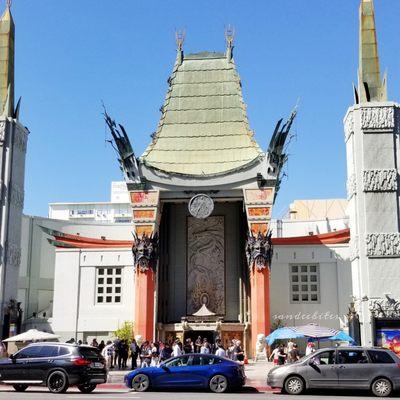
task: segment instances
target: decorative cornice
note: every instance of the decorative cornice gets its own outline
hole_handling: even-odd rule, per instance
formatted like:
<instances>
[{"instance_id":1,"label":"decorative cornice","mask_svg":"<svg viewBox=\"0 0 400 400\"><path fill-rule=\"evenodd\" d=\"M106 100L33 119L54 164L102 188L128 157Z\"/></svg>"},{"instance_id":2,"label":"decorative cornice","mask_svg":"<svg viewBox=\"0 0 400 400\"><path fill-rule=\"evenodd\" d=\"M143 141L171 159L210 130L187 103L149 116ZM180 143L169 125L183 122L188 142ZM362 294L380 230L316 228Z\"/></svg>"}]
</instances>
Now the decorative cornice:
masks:
<instances>
[{"instance_id":1,"label":"decorative cornice","mask_svg":"<svg viewBox=\"0 0 400 400\"><path fill-rule=\"evenodd\" d=\"M370 233L366 235L366 255L369 257L400 257L400 233Z\"/></svg>"},{"instance_id":2,"label":"decorative cornice","mask_svg":"<svg viewBox=\"0 0 400 400\"><path fill-rule=\"evenodd\" d=\"M351 174L348 178L346 185L347 189L347 200L350 200L357 192L357 185L356 178L355 174Z\"/></svg>"},{"instance_id":3,"label":"decorative cornice","mask_svg":"<svg viewBox=\"0 0 400 400\"><path fill-rule=\"evenodd\" d=\"M390 106L385 106L379 107L373 106L375 107L365 107L361 108L361 129L364 131L369 131L373 132L380 131L386 132L389 131L393 131L395 127L395 108Z\"/></svg>"},{"instance_id":4,"label":"decorative cornice","mask_svg":"<svg viewBox=\"0 0 400 400\"><path fill-rule=\"evenodd\" d=\"M372 192L397 191L397 169L373 169L371 170L363 170L363 176L364 192Z\"/></svg>"},{"instance_id":5,"label":"decorative cornice","mask_svg":"<svg viewBox=\"0 0 400 400\"><path fill-rule=\"evenodd\" d=\"M371 314L376 318L383 318L398 319L400 316L400 301L396 300L388 295L386 295L386 299L378 299L371 301L369 306Z\"/></svg>"}]
</instances>

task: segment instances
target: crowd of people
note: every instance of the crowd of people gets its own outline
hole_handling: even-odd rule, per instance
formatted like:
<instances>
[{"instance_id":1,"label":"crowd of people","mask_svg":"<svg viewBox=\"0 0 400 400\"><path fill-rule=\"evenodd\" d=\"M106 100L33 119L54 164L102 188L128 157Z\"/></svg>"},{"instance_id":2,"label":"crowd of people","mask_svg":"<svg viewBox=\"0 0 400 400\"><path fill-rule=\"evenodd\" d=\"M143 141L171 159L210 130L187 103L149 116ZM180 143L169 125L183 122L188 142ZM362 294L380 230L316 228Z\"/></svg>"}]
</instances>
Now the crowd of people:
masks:
<instances>
[{"instance_id":1,"label":"crowd of people","mask_svg":"<svg viewBox=\"0 0 400 400\"><path fill-rule=\"evenodd\" d=\"M289 340L286 345L280 344L273 350L269 358L275 365L281 365L293 363L300 359L300 355L297 344L291 340ZM306 348L305 356L315 351L315 346L313 342L308 342Z\"/></svg>"},{"instance_id":2,"label":"crowd of people","mask_svg":"<svg viewBox=\"0 0 400 400\"><path fill-rule=\"evenodd\" d=\"M193 353L206 354L213 354L236 361L244 362L244 352L240 340L233 339L228 347L224 348L221 339L217 338L215 343L210 343L207 338L198 337L194 342L189 337L183 342L179 339L172 341L156 342L145 341L139 344L134 338L129 341L117 338L113 341L109 340L105 343L103 339L99 344L95 337L90 344L90 345L99 349L105 360L109 369L124 369L128 368L128 359L132 360L130 366L132 370L139 367L144 367L157 366L162 362L172 357ZM89 344L80 340L76 344ZM68 342L73 343L75 339L72 339Z\"/></svg>"}]
</instances>

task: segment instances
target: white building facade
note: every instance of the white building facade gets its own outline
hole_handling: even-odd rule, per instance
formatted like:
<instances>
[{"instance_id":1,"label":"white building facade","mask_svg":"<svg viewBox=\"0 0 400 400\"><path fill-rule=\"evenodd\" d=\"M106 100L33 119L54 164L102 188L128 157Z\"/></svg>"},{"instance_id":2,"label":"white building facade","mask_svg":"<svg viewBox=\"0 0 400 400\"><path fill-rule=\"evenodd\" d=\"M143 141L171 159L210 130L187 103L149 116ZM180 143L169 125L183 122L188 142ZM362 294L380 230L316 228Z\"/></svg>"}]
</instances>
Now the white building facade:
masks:
<instances>
[{"instance_id":1,"label":"white building facade","mask_svg":"<svg viewBox=\"0 0 400 400\"><path fill-rule=\"evenodd\" d=\"M135 322L135 284L134 263L131 248L131 227L127 224L93 223L55 220L43 218L32 218L34 242L41 249L41 253L30 268L32 278L35 265L52 274L50 280L45 280L43 276L32 285L37 287L38 301L33 301L35 293L31 291L31 298L26 307L32 310L40 303L36 317L26 321L26 326L46 327L61 335L63 340L74 338L90 342L91 338L106 339L112 337L115 331L125 322ZM273 231L277 233L274 227L280 226L280 236L274 235L275 244L271 272L271 326L290 326L313 322L339 329L345 326L347 310L351 297L351 271L348 256L348 240L347 217L340 210L327 218L323 211L319 214L320 220L287 219L272 222ZM57 247L57 241L81 241L82 248ZM51 297L47 308L42 302L46 293ZM310 233L310 226L318 226L319 234ZM317 200L312 204L324 207L326 200ZM55 238L52 244L48 243L50 230ZM19 282L26 282L27 277L21 277ZM307 276L307 282L301 282L303 276ZM48 310L43 318L43 309ZM52 286L52 292L45 291Z\"/></svg>"},{"instance_id":2,"label":"white building facade","mask_svg":"<svg viewBox=\"0 0 400 400\"><path fill-rule=\"evenodd\" d=\"M48 217L52 219L75 221L93 222L100 223L132 223L132 212L127 189L125 182L111 182L111 202L106 202L54 203L50 203Z\"/></svg>"}]
</instances>

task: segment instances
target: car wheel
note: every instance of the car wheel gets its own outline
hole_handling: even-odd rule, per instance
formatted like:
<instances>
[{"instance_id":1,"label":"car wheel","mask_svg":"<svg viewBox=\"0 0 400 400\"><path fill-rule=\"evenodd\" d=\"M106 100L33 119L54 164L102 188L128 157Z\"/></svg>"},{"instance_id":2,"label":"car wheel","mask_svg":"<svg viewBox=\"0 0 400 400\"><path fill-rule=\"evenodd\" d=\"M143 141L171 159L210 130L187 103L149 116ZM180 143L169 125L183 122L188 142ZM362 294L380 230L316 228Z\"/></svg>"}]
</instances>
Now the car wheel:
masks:
<instances>
[{"instance_id":1,"label":"car wheel","mask_svg":"<svg viewBox=\"0 0 400 400\"><path fill-rule=\"evenodd\" d=\"M85 394L90 393L95 390L95 389L97 385L96 384L92 384L89 383L85 384L81 384L77 386L80 392L85 393Z\"/></svg>"},{"instance_id":2,"label":"car wheel","mask_svg":"<svg viewBox=\"0 0 400 400\"><path fill-rule=\"evenodd\" d=\"M50 392L55 393L65 393L67 390L69 386L67 375L62 371L55 371L49 374L47 381L47 386Z\"/></svg>"},{"instance_id":3,"label":"car wheel","mask_svg":"<svg viewBox=\"0 0 400 400\"><path fill-rule=\"evenodd\" d=\"M389 396L392 392L392 385L390 381L388 379L384 378L377 378L373 383L371 388L374 395L378 397L385 397Z\"/></svg>"},{"instance_id":4,"label":"car wheel","mask_svg":"<svg viewBox=\"0 0 400 400\"><path fill-rule=\"evenodd\" d=\"M210 379L209 386L210 390L215 393L221 393L225 392L228 388L228 381L226 377L222 375L215 375Z\"/></svg>"},{"instance_id":5,"label":"car wheel","mask_svg":"<svg viewBox=\"0 0 400 400\"><path fill-rule=\"evenodd\" d=\"M138 375L134 376L131 382L131 386L133 390L139 392L143 392L147 390L150 386L150 381L148 376L144 374L136 374Z\"/></svg>"},{"instance_id":6,"label":"car wheel","mask_svg":"<svg viewBox=\"0 0 400 400\"><path fill-rule=\"evenodd\" d=\"M292 376L287 379L286 380L284 384L284 389L287 394L293 395L297 395L301 394L304 390L304 381L298 376Z\"/></svg>"},{"instance_id":7,"label":"car wheel","mask_svg":"<svg viewBox=\"0 0 400 400\"><path fill-rule=\"evenodd\" d=\"M12 388L14 388L16 392L24 392L28 387L28 385L22 384L16 384L12 386L14 387Z\"/></svg>"}]
</instances>

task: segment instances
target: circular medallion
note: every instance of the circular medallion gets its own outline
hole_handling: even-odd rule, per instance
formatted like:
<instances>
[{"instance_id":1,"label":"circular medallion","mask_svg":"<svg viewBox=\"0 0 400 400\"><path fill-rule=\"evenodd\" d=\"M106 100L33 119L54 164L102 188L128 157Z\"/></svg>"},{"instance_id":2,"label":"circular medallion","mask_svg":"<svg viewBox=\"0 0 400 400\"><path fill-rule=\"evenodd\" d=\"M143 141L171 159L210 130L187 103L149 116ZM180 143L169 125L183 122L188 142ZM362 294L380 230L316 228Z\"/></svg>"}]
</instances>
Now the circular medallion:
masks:
<instances>
[{"instance_id":1,"label":"circular medallion","mask_svg":"<svg viewBox=\"0 0 400 400\"><path fill-rule=\"evenodd\" d=\"M188 208L191 215L197 218L202 219L206 218L211 215L214 208L214 203L212 199L208 196L204 194L199 194L191 198Z\"/></svg>"}]
</instances>

